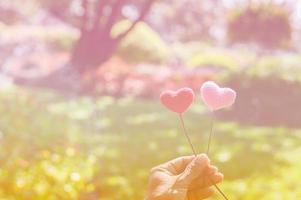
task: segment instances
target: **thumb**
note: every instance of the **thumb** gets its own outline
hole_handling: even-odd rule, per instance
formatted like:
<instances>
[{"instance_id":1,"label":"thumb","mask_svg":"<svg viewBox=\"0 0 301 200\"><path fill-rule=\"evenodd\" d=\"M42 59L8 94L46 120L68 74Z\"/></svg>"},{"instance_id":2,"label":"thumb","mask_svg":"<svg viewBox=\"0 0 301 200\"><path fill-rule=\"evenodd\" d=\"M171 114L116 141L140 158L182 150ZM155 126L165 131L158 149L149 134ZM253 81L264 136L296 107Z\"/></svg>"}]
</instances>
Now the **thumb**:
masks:
<instances>
[{"instance_id":1,"label":"thumb","mask_svg":"<svg viewBox=\"0 0 301 200\"><path fill-rule=\"evenodd\" d=\"M205 154L201 154L195 157L193 161L188 164L184 171L179 175L177 180L175 186L179 188L187 188L194 179L195 179L201 175L205 168L208 166L209 162L209 158Z\"/></svg>"}]
</instances>

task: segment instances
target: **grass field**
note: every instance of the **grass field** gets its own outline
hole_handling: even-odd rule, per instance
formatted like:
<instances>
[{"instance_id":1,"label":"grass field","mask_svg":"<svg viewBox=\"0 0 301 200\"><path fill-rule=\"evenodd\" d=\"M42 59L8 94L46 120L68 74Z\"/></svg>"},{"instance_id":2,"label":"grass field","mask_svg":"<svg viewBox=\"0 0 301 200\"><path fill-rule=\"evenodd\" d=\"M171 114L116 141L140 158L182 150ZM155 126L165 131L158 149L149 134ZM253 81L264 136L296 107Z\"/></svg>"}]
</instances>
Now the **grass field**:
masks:
<instances>
[{"instance_id":1,"label":"grass field","mask_svg":"<svg viewBox=\"0 0 301 200\"><path fill-rule=\"evenodd\" d=\"M167 111L155 100L141 100L129 98L115 99L111 97L101 97L97 99L86 97L63 97L50 92L14 88L1 93L0 104L1 115L0 124L1 137L0 142L0 199L96 199L107 200L124 199L139 200L143 198L147 187L148 174L151 167L181 155L189 155L191 151L182 134L177 116ZM295 129L242 126L233 122L223 122L219 121L215 124L211 158L225 175L225 180L220 186L231 199L242 200L261 199L268 200L297 199L301 198L300 168L301 164L300 156L301 152L301 130ZM203 152L206 146L209 127L210 117L200 101L185 115L186 125L198 152ZM217 196L212 199L221 199Z\"/></svg>"}]
</instances>

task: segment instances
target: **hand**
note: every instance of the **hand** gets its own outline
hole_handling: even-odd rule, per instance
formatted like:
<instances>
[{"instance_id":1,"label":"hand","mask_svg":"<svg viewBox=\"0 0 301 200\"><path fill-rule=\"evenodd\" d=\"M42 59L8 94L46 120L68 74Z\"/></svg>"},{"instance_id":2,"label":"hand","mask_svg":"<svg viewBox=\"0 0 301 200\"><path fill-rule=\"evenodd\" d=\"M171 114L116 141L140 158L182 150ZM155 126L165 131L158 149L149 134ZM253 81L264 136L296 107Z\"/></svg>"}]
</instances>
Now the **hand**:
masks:
<instances>
[{"instance_id":1,"label":"hand","mask_svg":"<svg viewBox=\"0 0 301 200\"><path fill-rule=\"evenodd\" d=\"M186 156L178 158L153 168L151 171L148 194L146 200L199 200L204 199L209 197L213 194L213 190L211 186L220 182L223 180L223 174L219 173L217 167L210 165L210 161L206 154L201 154L196 157L194 156Z\"/></svg>"}]
</instances>

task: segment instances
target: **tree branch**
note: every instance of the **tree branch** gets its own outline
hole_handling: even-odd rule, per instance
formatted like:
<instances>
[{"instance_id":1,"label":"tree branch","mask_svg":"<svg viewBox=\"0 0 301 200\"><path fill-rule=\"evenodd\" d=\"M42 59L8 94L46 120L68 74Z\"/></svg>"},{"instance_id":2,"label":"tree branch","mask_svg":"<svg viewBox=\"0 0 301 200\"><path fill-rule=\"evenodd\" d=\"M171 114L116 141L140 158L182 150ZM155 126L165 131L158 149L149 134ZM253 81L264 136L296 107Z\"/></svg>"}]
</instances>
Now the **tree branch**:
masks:
<instances>
[{"instance_id":1,"label":"tree branch","mask_svg":"<svg viewBox=\"0 0 301 200\"><path fill-rule=\"evenodd\" d=\"M143 20L148 13L151 8L152 4L156 1L154 0L147 0L144 5L142 9L141 10L139 17L135 20L127 30L120 34L114 39L119 40L121 40L129 34L135 27L138 23L139 22Z\"/></svg>"},{"instance_id":2,"label":"tree branch","mask_svg":"<svg viewBox=\"0 0 301 200\"><path fill-rule=\"evenodd\" d=\"M88 0L82 0L82 6L84 11L82 12L84 12L81 19L81 27L80 25L81 32L85 32L87 30L87 26L89 18L88 9Z\"/></svg>"},{"instance_id":3,"label":"tree branch","mask_svg":"<svg viewBox=\"0 0 301 200\"><path fill-rule=\"evenodd\" d=\"M107 34L110 34L111 29L116 21L117 18L121 16L121 14L122 6L126 4L127 2L127 0L116 0L113 6L112 7L111 15L108 18L108 20L105 26L105 32L106 30Z\"/></svg>"},{"instance_id":4,"label":"tree branch","mask_svg":"<svg viewBox=\"0 0 301 200\"><path fill-rule=\"evenodd\" d=\"M100 24L100 20L103 14L103 11L104 7L111 1L105 0L98 0L97 3L97 5L95 7L95 20L93 26L93 28L99 28Z\"/></svg>"}]
</instances>

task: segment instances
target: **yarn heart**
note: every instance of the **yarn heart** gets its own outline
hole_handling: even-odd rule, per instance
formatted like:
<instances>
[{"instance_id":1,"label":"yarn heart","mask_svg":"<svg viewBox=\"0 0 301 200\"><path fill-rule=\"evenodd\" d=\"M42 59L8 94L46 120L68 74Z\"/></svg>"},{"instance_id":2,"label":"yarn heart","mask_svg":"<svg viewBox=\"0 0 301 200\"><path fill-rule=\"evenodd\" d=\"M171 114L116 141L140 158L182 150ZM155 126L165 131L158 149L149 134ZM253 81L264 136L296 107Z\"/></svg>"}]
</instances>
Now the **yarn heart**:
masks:
<instances>
[{"instance_id":1,"label":"yarn heart","mask_svg":"<svg viewBox=\"0 0 301 200\"><path fill-rule=\"evenodd\" d=\"M174 91L168 90L163 92L160 96L161 103L165 106L170 110L177 113L182 113L186 111L192 103L194 99L194 93L192 89L188 88L181 88L180 90Z\"/></svg>"},{"instance_id":2,"label":"yarn heart","mask_svg":"<svg viewBox=\"0 0 301 200\"><path fill-rule=\"evenodd\" d=\"M213 110L218 110L227 107L231 106L235 101L236 97L236 92L230 88L222 88L218 86L215 82L211 81L208 81L204 83L201 88L201 96L203 100L208 107Z\"/></svg>"}]
</instances>

